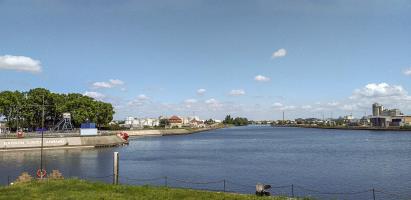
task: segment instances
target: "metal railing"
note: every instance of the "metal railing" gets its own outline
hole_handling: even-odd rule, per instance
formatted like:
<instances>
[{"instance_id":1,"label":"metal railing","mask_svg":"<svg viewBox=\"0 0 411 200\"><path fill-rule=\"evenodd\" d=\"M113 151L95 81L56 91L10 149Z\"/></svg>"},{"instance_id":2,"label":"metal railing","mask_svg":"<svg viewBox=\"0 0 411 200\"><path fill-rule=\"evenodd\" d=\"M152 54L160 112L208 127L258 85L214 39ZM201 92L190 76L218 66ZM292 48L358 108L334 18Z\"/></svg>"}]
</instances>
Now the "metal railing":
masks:
<instances>
[{"instance_id":1,"label":"metal railing","mask_svg":"<svg viewBox=\"0 0 411 200\"><path fill-rule=\"evenodd\" d=\"M120 184L133 185L145 185L162 187L179 188L212 191L246 194L252 194L255 189L255 185L248 185L235 182L230 180L224 179L203 181L182 179L168 176L163 176L151 178L132 178L128 176L120 175ZM403 200L410 199L410 196L407 196L390 192L377 188L371 188L363 190L342 192L330 191L322 191L305 187L300 185L290 184L292 185L271 185L270 191L272 195L294 198L303 197L314 197L317 199L362 199L390 199ZM65 178L75 178L93 181L112 183L114 175L112 173L104 176L84 176L86 175L67 177ZM7 180L7 184L11 183L12 178L8 175Z\"/></svg>"}]
</instances>

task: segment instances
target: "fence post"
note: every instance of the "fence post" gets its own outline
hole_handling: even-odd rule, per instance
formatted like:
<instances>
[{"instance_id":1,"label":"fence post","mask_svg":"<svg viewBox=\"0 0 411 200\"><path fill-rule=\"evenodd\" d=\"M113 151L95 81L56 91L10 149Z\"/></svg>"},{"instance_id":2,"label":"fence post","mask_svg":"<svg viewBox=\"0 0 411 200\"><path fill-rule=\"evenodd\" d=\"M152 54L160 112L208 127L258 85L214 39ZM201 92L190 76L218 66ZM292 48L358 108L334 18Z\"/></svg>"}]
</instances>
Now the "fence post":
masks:
<instances>
[{"instance_id":1,"label":"fence post","mask_svg":"<svg viewBox=\"0 0 411 200\"><path fill-rule=\"evenodd\" d=\"M291 188L291 192L293 199L294 197L294 187L292 183Z\"/></svg>"},{"instance_id":2,"label":"fence post","mask_svg":"<svg viewBox=\"0 0 411 200\"><path fill-rule=\"evenodd\" d=\"M168 178L169 177L165 176L165 187L169 186L168 185L168 180L167 182Z\"/></svg>"},{"instance_id":3,"label":"fence post","mask_svg":"<svg viewBox=\"0 0 411 200\"><path fill-rule=\"evenodd\" d=\"M223 180L224 186L223 191L226 192L226 180L225 179Z\"/></svg>"},{"instance_id":4,"label":"fence post","mask_svg":"<svg viewBox=\"0 0 411 200\"><path fill-rule=\"evenodd\" d=\"M8 187L10 184L10 176L8 176L7 179Z\"/></svg>"},{"instance_id":5,"label":"fence post","mask_svg":"<svg viewBox=\"0 0 411 200\"><path fill-rule=\"evenodd\" d=\"M372 189L373 195L373 200L375 200L376 199L375 194L375 189L374 188Z\"/></svg>"},{"instance_id":6,"label":"fence post","mask_svg":"<svg viewBox=\"0 0 411 200\"><path fill-rule=\"evenodd\" d=\"M113 184L118 184L119 168L119 156L118 152L114 152L114 153L113 157L114 155L113 170Z\"/></svg>"}]
</instances>

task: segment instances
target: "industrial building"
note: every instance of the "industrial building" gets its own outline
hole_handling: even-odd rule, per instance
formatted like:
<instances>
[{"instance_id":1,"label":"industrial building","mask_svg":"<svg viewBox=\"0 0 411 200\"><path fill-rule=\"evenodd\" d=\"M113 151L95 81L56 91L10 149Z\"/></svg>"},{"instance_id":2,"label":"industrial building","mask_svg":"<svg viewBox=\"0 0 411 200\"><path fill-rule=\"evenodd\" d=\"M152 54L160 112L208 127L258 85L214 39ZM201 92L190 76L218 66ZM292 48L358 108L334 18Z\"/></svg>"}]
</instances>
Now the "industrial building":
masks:
<instances>
[{"instance_id":1,"label":"industrial building","mask_svg":"<svg viewBox=\"0 0 411 200\"><path fill-rule=\"evenodd\" d=\"M393 127L410 126L411 124L411 116L407 115L405 115L398 109L385 109L382 104L374 103L372 106L372 110L373 116L369 117L371 125L371 126L376 127L386 128L389 127Z\"/></svg>"}]
</instances>

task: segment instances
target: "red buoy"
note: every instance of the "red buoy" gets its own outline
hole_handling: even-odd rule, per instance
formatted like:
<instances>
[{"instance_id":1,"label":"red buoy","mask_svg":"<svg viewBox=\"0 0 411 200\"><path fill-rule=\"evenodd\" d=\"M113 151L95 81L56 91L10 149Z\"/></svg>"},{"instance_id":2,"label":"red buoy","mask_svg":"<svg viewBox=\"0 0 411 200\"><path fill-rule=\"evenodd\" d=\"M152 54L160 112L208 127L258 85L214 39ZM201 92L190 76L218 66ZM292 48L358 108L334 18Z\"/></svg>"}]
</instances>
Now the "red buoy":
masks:
<instances>
[{"instance_id":1,"label":"red buoy","mask_svg":"<svg viewBox=\"0 0 411 200\"><path fill-rule=\"evenodd\" d=\"M38 178L42 178L46 177L47 173L45 169L42 170L42 171L39 169L38 169L36 174Z\"/></svg>"},{"instance_id":2,"label":"red buoy","mask_svg":"<svg viewBox=\"0 0 411 200\"><path fill-rule=\"evenodd\" d=\"M17 134L18 139L19 138L23 138L24 136L23 137L23 132L22 131L18 131Z\"/></svg>"}]
</instances>

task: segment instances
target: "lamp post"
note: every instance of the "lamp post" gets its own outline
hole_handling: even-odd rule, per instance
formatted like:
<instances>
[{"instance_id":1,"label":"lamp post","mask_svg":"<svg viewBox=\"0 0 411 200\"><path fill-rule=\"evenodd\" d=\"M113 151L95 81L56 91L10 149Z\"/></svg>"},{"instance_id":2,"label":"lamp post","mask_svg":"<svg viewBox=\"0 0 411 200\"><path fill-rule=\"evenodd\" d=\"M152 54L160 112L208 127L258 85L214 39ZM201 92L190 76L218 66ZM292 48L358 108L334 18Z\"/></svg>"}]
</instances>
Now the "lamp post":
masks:
<instances>
[{"instance_id":1,"label":"lamp post","mask_svg":"<svg viewBox=\"0 0 411 200\"><path fill-rule=\"evenodd\" d=\"M45 97L46 96L42 95L42 103L41 105L36 104L32 105L26 105L28 106L39 107L40 105L41 109L42 114L41 123L41 141L40 158L40 168L37 174L41 180L45 176L43 163L43 156L44 138L45 114L45 107L48 106L54 106L52 105L45 105Z\"/></svg>"},{"instance_id":2,"label":"lamp post","mask_svg":"<svg viewBox=\"0 0 411 200\"><path fill-rule=\"evenodd\" d=\"M44 94L42 97L42 121L41 138L41 148L40 165L40 179L43 179L43 150L44 134L44 121L45 109Z\"/></svg>"}]
</instances>

